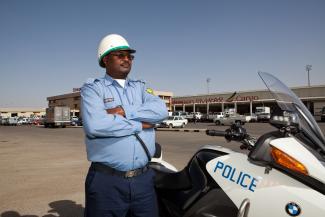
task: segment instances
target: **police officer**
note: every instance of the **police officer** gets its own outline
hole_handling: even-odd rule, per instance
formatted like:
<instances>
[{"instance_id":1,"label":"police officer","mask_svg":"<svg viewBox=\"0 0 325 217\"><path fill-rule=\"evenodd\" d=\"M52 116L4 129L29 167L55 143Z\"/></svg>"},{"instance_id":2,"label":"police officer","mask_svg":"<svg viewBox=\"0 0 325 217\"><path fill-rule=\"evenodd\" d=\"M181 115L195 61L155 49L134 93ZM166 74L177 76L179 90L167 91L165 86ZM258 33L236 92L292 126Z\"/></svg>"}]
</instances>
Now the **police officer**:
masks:
<instances>
[{"instance_id":1,"label":"police officer","mask_svg":"<svg viewBox=\"0 0 325 217\"><path fill-rule=\"evenodd\" d=\"M85 189L86 198L85 209L85 217L92 217L128 216L151 217L158 216L156 197L153 184L154 173L148 166L148 161L155 151L155 134L153 126L165 119L168 115L165 103L158 97L153 95L151 90L146 88L144 81L131 79L128 75L131 69L135 51L129 47L128 42L121 36L114 33L103 38L99 45L98 52L99 65L107 70L104 77L86 82L81 89L82 104L82 115L86 140L87 158L92 162L86 178Z\"/></svg>"}]
</instances>

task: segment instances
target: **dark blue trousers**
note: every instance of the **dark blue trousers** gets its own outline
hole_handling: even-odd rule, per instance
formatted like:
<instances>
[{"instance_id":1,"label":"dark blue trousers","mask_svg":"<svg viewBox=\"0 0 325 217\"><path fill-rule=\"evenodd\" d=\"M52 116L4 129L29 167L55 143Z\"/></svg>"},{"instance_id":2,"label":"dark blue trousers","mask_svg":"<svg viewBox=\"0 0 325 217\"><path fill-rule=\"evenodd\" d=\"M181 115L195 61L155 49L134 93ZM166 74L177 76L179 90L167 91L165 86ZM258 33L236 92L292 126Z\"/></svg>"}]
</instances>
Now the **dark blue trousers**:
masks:
<instances>
[{"instance_id":1,"label":"dark blue trousers","mask_svg":"<svg viewBox=\"0 0 325 217\"><path fill-rule=\"evenodd\" d=\"M85 187L86 198L85 205L85 217L154 217L158 217L158 212L156 196L154 188L154 171L150 169L143 174L130 178L125 178L97 171L89 170L86 178Z\"/></svg>"}]
</instances>

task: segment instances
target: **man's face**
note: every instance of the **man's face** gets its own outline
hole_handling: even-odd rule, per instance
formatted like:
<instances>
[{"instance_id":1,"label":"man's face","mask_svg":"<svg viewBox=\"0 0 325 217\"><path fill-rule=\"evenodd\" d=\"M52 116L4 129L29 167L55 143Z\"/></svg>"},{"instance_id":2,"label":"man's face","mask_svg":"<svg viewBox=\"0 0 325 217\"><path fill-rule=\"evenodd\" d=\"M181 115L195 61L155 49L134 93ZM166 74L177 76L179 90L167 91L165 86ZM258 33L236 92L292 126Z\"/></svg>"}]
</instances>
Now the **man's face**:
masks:
<instances>
[{"instance_id":1,"label":"man's face","mask_svg":"<svg viewBox=\"0 0 325 217\"><path fill-rule=\"evenodd\" d=\"M119 50L121 51L113 51L103 58L103 61L106 67L106 72L112 77L118 79L125 79L129 73L131 69L132 65L132 61L134 57L129 51L125 51Z\"/></svg>"}]
</instances>

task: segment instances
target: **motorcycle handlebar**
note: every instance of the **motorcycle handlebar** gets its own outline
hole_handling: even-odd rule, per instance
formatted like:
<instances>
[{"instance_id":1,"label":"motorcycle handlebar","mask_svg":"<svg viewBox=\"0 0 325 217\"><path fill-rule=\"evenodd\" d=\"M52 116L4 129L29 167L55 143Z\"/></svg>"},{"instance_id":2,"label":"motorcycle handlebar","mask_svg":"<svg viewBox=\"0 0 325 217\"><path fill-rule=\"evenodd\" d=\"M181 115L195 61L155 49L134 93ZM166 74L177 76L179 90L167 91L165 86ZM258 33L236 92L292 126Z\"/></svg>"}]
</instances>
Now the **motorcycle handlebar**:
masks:
<instances>
[{"instance_id":1,"label":"motorcycle handlebar","mask_svg":"<svg viewBox=\"0 0 325 217\"><path fill-rule=\"evenodd\" d=\"M226 133L225 131L211 130L206 130L206 134L210 136L219 136L223 137L227 134Z\"/></svg>"},{"instance_id":2,"label":"motorcycle handlebar","mask_svg":"<svg viewBox=\"0 0 325 217\"><path fill-rule=\"evenodd\" d=\"M206 130L206 134L210 136L214 136L225 137L225 138L228 142L233 141L241 142L243 144L241 147L241 149L246 149L251 150L252 148L255 144L256 140L248 135L246 132L246 130L239 125L232 125L230 128L225 131L211 130Z\"/></svg>"}]
</instances>

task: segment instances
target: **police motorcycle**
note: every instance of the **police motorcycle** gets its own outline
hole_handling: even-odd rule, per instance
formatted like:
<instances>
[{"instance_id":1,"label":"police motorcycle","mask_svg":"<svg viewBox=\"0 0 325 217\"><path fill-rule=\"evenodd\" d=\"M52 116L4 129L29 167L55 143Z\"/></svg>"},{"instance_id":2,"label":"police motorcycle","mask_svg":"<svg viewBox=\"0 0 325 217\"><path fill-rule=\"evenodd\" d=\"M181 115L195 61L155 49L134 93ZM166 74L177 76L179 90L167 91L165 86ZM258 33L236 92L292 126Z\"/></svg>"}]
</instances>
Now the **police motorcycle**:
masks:
<instances>
[{"instance_id":1,"label":"police motorcycle","mask_svg":"<svg viewBox=\"0 0 325 217\"><path fill-rule=\"evenodd\" d=\"M276 101L280 110L277 115L273 115L270 123L278 129L273 132L269 132L256 139L248 135L245 129L239 125L234 125L226 131L207 130L207 136L223 136L229 141L236 141L240 143L242 149L247 149L249 154L238 153L216 145L206 145L198 150L183 170L177 171L175 167L162 160L160 146L158 148L155 156L149 165L156 171L155 187L157 193L160 217L256 217L277 217L300 216L316 217L325 216L325 138L313 117L305 106L289 88L271 74L259 72L259 75Z\"/></svg>"}]
</instances>

